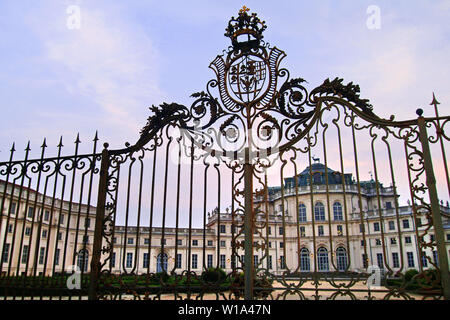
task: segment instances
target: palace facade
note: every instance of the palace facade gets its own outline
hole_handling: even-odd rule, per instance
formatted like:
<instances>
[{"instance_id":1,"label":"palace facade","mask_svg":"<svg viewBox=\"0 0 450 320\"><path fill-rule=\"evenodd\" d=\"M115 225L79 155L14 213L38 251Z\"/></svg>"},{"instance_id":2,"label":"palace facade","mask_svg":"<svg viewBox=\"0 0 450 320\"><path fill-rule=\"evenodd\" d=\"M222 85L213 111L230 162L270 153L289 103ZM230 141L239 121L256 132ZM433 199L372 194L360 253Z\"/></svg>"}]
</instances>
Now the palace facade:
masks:
<instances>
[{"instance_id":1,"label":"palace facade","mask_svg":"<svg viewBox=\"0 0 450 320\"><path fill-rule=\"evenodd\" d=\"M377 266L383 270L404 271L408 269L431 268L438 263L437 250L432 247L426 249L425 256L420 257L418 238L426 227L425 217L415 218L412 206L399 206L393 186L387 187L373 180L361 182L358 186L351 173L343 175L315 162L296 177L285 178L283 186L268 188L267 193L254 199L255 213L254 253L253 261L258 270L268 270L272 273L295 272L365 271L370 266ZM71 270L75 266L89 273L93 246L96 207L45 197L33 190L0 181L0 204L3 209L0 228L1 268L2 275L31 274L53 274ZM206 268L218 266L231 273L232 267L241 268L244 257L243 244L242 215L232 215L228 207L225 212L212 211L204 228L132 227L116 226L112 237L113 253L106 265L113 273L132 272L138 273L172 271L179 273L188 269L199 274ZM447 254L450 255L450 220L443 215ZM442 212L450 215L450 207L441 205ZM425 240L433 240L434 233L431 228ZM233 242L238 244L233 255Z\"/></svg>"}]
</instances>

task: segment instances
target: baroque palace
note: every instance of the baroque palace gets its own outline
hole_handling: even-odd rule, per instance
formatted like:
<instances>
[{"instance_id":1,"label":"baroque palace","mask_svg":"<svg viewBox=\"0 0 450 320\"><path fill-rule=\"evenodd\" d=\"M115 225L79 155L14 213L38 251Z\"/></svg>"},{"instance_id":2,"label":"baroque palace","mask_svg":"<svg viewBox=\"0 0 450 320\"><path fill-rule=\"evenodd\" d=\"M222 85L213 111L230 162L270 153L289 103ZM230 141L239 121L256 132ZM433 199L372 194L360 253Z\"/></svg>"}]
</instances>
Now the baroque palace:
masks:
<instances>
[{"instance_id":1,"label":"baroque palace","mask_svg":"<svg viewBox=\"0 0 450 320\"><path fill-rule=\"evenodd\" d=\"M360 183L361 193L351 173L341 175L317 162L297 176L297 189L294 177L286 178L283 186L269 187L267 201L262 197L255 198L256 229L254 236L254 265L277 275L287 271L305 272L314 271L322 272L343 271L363 272L370 266L377 266L383 270L389 269L394 271L420 268L417 238L424 227L419 218L414 219L412 206L399 206L392 187L385 187L373 180ZM2 251L1 262L1 275L39 274L49 275L71 270L75 264L84 272L89 272L94 234L96 208L92 206L67 202L43 196L33 190L0 181L0 202L2 206L0 247ZM136 273L189 270L199 273L206 268L219 266L229 273L235 267L241 267L244 255L242 248L232 254L233 235L236 230L230 209L219 213L217 209L208 214L206 227L195 229L165 227L164 231L159 227L131 227L115 226L113 239L114 249L109 263L112 273L131 272ZM438 264L437 251L429 247L422 258L422 268L431 268L433 263ZM447 253L450 254L450 220L443 215L446 235ZM441 204L441 212L450 213L450 206ZM362 202L362 219L358 204ZM261 213L267 205L268 214ZM244 240L241 233L236 241ZM433 237L433 229L428 236Z\"/></svg>"}]
</instances>

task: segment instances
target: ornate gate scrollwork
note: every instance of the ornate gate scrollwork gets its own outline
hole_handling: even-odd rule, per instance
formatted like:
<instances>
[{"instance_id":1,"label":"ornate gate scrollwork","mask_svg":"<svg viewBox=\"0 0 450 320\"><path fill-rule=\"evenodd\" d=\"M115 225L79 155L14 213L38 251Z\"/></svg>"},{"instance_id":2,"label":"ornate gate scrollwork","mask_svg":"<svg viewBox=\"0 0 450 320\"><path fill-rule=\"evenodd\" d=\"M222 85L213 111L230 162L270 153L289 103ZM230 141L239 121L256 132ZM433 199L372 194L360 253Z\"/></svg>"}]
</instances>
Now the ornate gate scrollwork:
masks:
<instances>
[{"instance_id":1,"label":"ornate gate scrollwork","mask_svg":"<svg viewBox=\"0 0 450 320\"><path fill-rule=\"evenodd\" d=\"M137 142L120 150L104 150L103 155L109 157L105 167L108 173L104 212L100 207L98 214L103 236L101 254L106 257L98 269L100 274L113 275L108 267L113 249L112 239L117 208L117 192L121 164L128 162L139 167L146 154L154 153L164 144L176 146L193 162L203 159L203 164L217 168L222 162L232 173L232 203L231 218L233 222L232 251L233 271L226 277L233 280L229 295L221 294L221 298L235 297L285 299L291 294L305 300L307 292L312 292L312 298L320 299L322 283L327 283L334 291L328 299L343 297L357 299L353 289L362 283L368 286L366 298L373 299L375 294L368 283L369 239L365 227L361 227L362 247L365 271L357 272L350 269L353 259L349 231L356 220L363 225L378 214L381 225L385 223L380 198L383 191L377 168L375 145L381 141L388 153L387 170L391 173L393 198L398 199L391 148L387 139L395 138L404 145L414 217L425 216L427 229L415 232L419 239L420 257L426 248L432 248L440 243L423 239L432 226L438 231L440 222L433 221L440 212L438 207L432 208L419 193L429 194L437 199L432 184L425 185L421 176L426 170L428 176L433 167L425 168L426 156L417 142L427 143L424 133L424 122L434 124L438 136L430 139L448 139L439 120L448 123L449 117L403 121L394 121L394 115L388 120L376 116L368 99L361 99L359 86L352 83L344 84L343 79L326 80L319 86L308 92L303 78L291 78L288 70L279 66L287 54L263 41L265 23L244 7L236 18L232 16L224 35L231 40L231 46L211 62L210 67L217 77L207 83L206 90L190 95L194 100L190 107L175 103L166 103L150 107L151 114ZM329 244L316 231L315 209L311 208L313 247L301 249L304 236L300 234L300 221L296 221L297 245L298 265L291 268L286 260L286 248L275 264L285 271L275 274L269 271L269 220L268 198L278 192L282 200L280 220L284 229L290 218L284 215L288 205L283 200L294 193L298 209L300 192L309 191L312 208L314 200L315 174L312 168L317 159L310 153L322 138L325 166L321 172L325 205L328 215ZM371 191L377 196L378 203L371 218L363 205L362 188L369 188L360 178L356 137L362 131L368 132L375 175ZM400 270L396 272L389 266L383 226L381 226L383 252L378 258L378 264L387 268L385 277L400 277L404 283L393 285L384 282L384 298L412 298L406 291L405 262L402 255ZM356 174L352 181L344 174L341 128L351 129L349 146L353 144ZM283 186L285 182L284 169L292 165L298 178L296 159L302 156L309 160L307 184L302 187L296 177L289 190ZM340 208L343 222L337 234L340 238L336 244L332 234L331 200L332 187L342 193L344 204ZM328 157L326 140L329 130L336 130L339 171L331 172L327 165ZM268 192L267 170L274 166L276 161L280 162L281 190ZM282 291L279 295L259 288L263 282L276 280ZM189 267L180 277L200 279ZM348 204L348 197L355 197L359 215ZM395 203L393 209L397 222L400 226L400 207ZM254 249L263 252L260 262L255 262ZM245 284L240 283L235 276L243 271L245 276ZM171 136L168 128L179 128L179 136ZM448 275L441 278L439 272L437 282L448 283ZM441 260L444 267L449 264L445 255ZM440 247L439 254L445 253L445 247ZM242 285L239 289L234 288L238 282ZM139 296L132 287L129 291ZM309 271L302 274L305 265ZM163 244L160 254L165 254ZM237 253L244 250L244 257ZM419 278L428 276L422 272ZM439 298L442 294L438 293L433 296ZM400 243L401 255L404 249ZM170 290L176 290L178 283ZM283 233L284 244L287 238Z\"/></svg>"}]
</instances>

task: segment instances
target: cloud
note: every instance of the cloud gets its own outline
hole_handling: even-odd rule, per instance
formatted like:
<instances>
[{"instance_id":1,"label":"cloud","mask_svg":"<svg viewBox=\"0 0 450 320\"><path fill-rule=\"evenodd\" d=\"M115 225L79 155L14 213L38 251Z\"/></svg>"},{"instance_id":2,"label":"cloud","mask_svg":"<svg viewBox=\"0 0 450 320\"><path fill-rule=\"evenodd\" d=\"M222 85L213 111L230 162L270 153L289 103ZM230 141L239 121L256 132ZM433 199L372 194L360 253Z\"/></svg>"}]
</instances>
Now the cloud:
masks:
<instances>
[{"instance_id":1,"label":"cloud","mask_svg":"<svg viewBox=\"0 0 450 320\"><path fill-rule=\"evenodd\" d=\"M128 21L125 14L120 15L120 8L113 8L105 7L100 9L85 4L80 5L81 29L68 29L64 20L70 15L61 15L63 7L58 9L59 16L51 23L36 29L38 35L44 44L45 56L54 67L59 82L63 83L65 88L69 94L85 96L93 105L99 107L89 111L96 112L98 117L112 131L107 133L108 138L113 139L126 132L132 132L135 136L144 123L142 117L147 111L146 106L161 101L163 95L158 84L158 62L160 58L149 37L140 27ZM49 15L55 14L53 9ZM89 112L85 114L89 118Z\"/></svg>"}]
</instances>

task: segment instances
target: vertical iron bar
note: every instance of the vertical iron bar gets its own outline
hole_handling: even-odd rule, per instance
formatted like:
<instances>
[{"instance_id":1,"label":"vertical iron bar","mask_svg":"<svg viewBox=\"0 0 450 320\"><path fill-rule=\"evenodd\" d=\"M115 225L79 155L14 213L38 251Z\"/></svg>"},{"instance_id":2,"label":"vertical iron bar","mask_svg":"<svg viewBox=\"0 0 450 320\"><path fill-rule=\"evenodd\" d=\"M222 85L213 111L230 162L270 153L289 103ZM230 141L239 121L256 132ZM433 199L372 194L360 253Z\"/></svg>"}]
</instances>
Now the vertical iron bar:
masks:
<instances>
[{"instance_id":1,"label":"vertical iron bar","mask_svg":"<svg viewBox=\"0 0 450 320\"><path fill-rule=\"evenodd\" d=\"M244 231L245 237L244 247L245 247L244 271L245 277L245 296L244 294L246 300L253 300L253 265L252 261L253 257L253 169L251 164L249 148L246 148L245 151L244 174L244 181L245 185L244 189L245 205Z\"/></svg>"},{"instance_id":2,"label":"vertical iron bar","mask_svg":"<svg viewBox=\"0 0 450 320\"><path fill-rule=\"evenodd\" d=\"M420 115L418 119L419 132L419 136L422 147L424 166L426 174L426 182L428 189L433 219L433 225L435 232L437 249L438 251L439 264L444 298L450 301L450 278L448 257L447 256L445 242L444 233L440 211L439 202L436 187L436 181L434 173L432 160L428 142L428 137L426 129L426 120Z\"/></svg>"},{"instance_id":3,"label":"vertical iron bar","mask_svg":"<svg viewBox=\"0 0 450 320\"><path fill-rule=\"evenodd\" d=\"M91 268L89 288L89 300L96 300L97 298L98 279L100 274L100 268L101 248L103 240L102 234L105 212L108 179L109 157L109 153L107 149L109 145L105 142L102 154L102 158L101 162L100 175L97 204L96 215L93 249L93 254L91 262Z\"/></svg>"}]
</instances>

